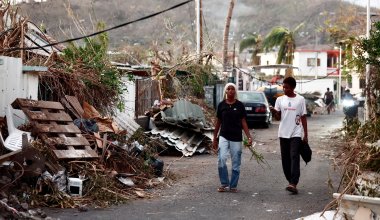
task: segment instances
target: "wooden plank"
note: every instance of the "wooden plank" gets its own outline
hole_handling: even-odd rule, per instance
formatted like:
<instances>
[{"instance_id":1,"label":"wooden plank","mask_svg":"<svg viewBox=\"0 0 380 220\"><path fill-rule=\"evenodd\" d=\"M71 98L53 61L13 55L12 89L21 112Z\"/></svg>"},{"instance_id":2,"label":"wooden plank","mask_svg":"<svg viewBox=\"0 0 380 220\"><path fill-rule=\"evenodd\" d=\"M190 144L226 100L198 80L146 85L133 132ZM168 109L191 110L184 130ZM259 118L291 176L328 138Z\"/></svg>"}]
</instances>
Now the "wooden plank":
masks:
<instances>
[{"instance_id":1,"label":"wooden plank","mask_svg":"<svg viewBox=\"0 0 380 220\"><path fill-rule=\"evenodd\" d=\"M17 150L6 154L0 156L0 163L3 163L4 162L12 159L12 157L22 152L22 149L19 149L21 150Z\"/></svg>"},{"instance_id":2,"label":"wooden plank","mask_svg":"<svg viewBox=\"0 0 380 220\"><path fill-rule=\"evenodd\" d=\"M64 110L64 108L61 103L57 102L45 101L41 101L26 99L18 98L11 104L14 109L19 109L27 107L30 108L38 108L47 109Z\"/></svg>"},{"instance_id":3,"label":"wooden plank","mask_svg":"<svg viewBox=\"0 0 380 220\"><path fill-rule=\"evenodd\" d=\"M70 104L66 99L67 98L61 98L61 102L65 107L67 109L73 114L75 118L81 118L81 116L76 111Z\"/></svg>"},{"instance_id":4,"label":"wooden plank","mask_svg":"<svg viewBox=\"0 0 380 220\"><path fill-rule=\"evenodd\" d=\"M59 145L76 146L89 146L90 144L85 137L48 137L44 139L44 142L49 145Z\"/></svg>"},{"instance_id":5,"label":"wooden plank","mask_svg":"<svg viewBox=\"0 0 380 220\"><path fill-rule=\"evenodd\" d=\"M49 112L33 111L26 109L23 108L23 111L30 121L49 121L68 122L72 122L72 118L65 112L53 113Z\"/></svg>"},{"instance_id":6,"label":"wooden plank","mask_svg":"<svg viewBox=\"0 0 380 220\"><path fill-rule=\"evenodd\" d=\"M85 149L88 151L94 150L90 147L92 146L85 146Z\"/></svg>"},{"instance_id":7,"label":"wooden plank","mask_svg":"<svg viewBox=\"0 0 380 220\"><path fill-rule=\"evenodd\" d=\"M98 148L102 148L103 147L103 143L101 138L99 132L95 132L97 133L94 133L95 140Z\"/></svg>"},{"instance_id":8,"label":"wooden plank","mask_svg":"<svg viewBox=\"0 0 380 220\"><path fill-rule=\"evenodd\" d=\"M98 157L97 153L93 150L89 151L91 150L53 150L53 151L58 159L67 159L86 158L98 158Z\"/></svg>"},{"instance_id":9,"label":"wooden plank","mask_svg":"<svg viewBox=\"0 0 380 220\"><path fill-rule=\"evenodd\" d=\"M84 111L81 105L78 100L75 96L71 96L65 95L66 100L67 100L70 104L80 116L81 117L83 116L84 112Z\"/></svg>"},{"instance_id":10,"label":"wooden plank","mask_svg":"<svg viewBox=\"0 0 380 220\"><path fill-rule=\"evenodd\" d=\"M36 133L51 133L76 134L80 134L81 132L79 128L73 124L63 125L55 124L57 125L51 124L43 124L35 123L35 125L33 128L33 132Z\"/></svg>"}]
</instances>

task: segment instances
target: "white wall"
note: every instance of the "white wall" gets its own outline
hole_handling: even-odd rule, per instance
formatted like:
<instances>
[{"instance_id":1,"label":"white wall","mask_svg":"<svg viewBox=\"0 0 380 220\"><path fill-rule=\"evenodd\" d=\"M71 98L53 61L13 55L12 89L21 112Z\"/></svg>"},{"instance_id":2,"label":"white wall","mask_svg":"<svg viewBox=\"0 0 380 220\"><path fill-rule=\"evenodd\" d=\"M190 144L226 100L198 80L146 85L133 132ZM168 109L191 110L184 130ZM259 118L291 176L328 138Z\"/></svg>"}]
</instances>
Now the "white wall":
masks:
<instances>
[{"instance_id":1,"label":"white wall","mask_svg":"<svg viewBox=\"0 0 380 220\"><path fill-rule=\"evenodd\" d=\"M135 85L136 85L134 81L130 81L129 82L128 77L123 77L122 80L125 85L126 85L127 89L128 90L123 93L123 96L125 104L125 109L123 113L127 114L129 117L134 118L135 116L135 96L136 92Z\"/></svg>"},{"instance_id":2,"label":"white wall","mask_svg":"<svg viewBox=\"0 0 380 220\"><path fill-rule=\"evenodd\" d=\"M278 55L277 57L277 52L269 52L267 53L262 53L260 54L261 58L260 65L275 65ZM278 74L276 69L261 69L260 72L265 73L266 76L270 76ZM280 70L280 75L285 75L285 69L281 69L283 70Z\"/></svg>"},{"instance_id":3,"label":"white wall","mask_svg":"<svg viewBox=\"0 0 380 220\"><path fill-rule=\"evenodd\" d=\"M299 68L299 75L306 76L315 76L320 77L327 76L327 52L295 52L294 55L294 59L293 64L294 66ZM320 59L320 66L317 67L313 66L308 66L307 63L307 58L311 58L316 59L314 58Z\"/></svg>"},{"instance_id":4,"label":"white wall","mask_svg":"<svg viewBox=\"0 0 380 220\"><path fill-rule=\"evenodd\" d=\"M0 56L0 115L1 117L5 116L5 107L12 103L16 98L28 98L36 100L38 99L38 76L33 74L27 73L27 74L22 72L22 62L20 58ZM16 126L25 123L25 115L19 110L14 111L13 119L14 119Z\"/></svg>"},{"instance_id":5,"label":"white wall","mask_svg":"<svg viewBox=\"0 0 380 220\"><path fill-rule=\"evenodd\" d=\"M336 98L337 92L338 91L334 90L334 84L338 83L336 79L319 79L317 80L297 80L297 84L295 90L296 92L301 94L304 93L310 93L319 92L321 95L322 98L327 90L328 87L333 93Z\"/></svg>"},{"instance_id":6,"label":"white wall","mask_svg":"<svg viewBox=\"0 0 380 220\"><path fill-rule=\"evenodd\" d=\"M260 56L261 56L261 60L260 65L276 65L277 57L277 52L270 52L268 53L261 53ZM265 73L266 76L270 76L277 75L278 70L280 70L280 75L283 75L284 77L286 69L285 68L279 69L271 68L267 69L263 68L260 71L260 72ZM298 69L293 69L293 72L295 76L299 75L300 73ZM295 64L295 59L293 62L293 67L299 67L299 66Z\"/></svg>"},{"instance_id":7,"label":"white wall","mask_svg":"<svg viewBox=\"0 0 380 220\"><path fill-rule=\"evenodd\" d=\"M362 90L360 87L360 79L359 74L358 74L354 72L350 73L352 74L352 88L350 88L351 95L352 94L359 94L363 91Z\"/></svg>"}]
</instances>

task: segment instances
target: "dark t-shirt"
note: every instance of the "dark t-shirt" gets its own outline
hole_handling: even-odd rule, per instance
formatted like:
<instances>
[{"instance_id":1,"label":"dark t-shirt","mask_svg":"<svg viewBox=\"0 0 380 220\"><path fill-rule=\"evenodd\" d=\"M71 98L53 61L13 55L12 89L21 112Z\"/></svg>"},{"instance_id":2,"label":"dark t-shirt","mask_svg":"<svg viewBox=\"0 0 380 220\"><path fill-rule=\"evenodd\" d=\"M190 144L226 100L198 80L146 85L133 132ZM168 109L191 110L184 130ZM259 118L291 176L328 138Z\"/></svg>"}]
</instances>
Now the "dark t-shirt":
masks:
<instances>
[{"instance_id":1,"label":"dark t-shirt","mask_svg":"<svg viewBox=\"0 0 380 220\"><path fill-rule=\"evenodd\" d=\"M333 94L332 91L328 91L326 92L325 93L325 103L328 104L332 101L334 97L333 98Z\"/></svg>"},{"instance_id":2,"label":"dark t-shirt","mask_svg":"<svg viewBox=\"0 0 380 220\"><path fill-rule=\"evenodd\" d=\"M224 101L220 102L217 109L217 117L221 122L220 135L230 141L234 141L238 142L242 141L242 118L246 118L247 116L243 103L237 100L234 104L227 104L224 99Z\"/></svg>"}]
</instances>

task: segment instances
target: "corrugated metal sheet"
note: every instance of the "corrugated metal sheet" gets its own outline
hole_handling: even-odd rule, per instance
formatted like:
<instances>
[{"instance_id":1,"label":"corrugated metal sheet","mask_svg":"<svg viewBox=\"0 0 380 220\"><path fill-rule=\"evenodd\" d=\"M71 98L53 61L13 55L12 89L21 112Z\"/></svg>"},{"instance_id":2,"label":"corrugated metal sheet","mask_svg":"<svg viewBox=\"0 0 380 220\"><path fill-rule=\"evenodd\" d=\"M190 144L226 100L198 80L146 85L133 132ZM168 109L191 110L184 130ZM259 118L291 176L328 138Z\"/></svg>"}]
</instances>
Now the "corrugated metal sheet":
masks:
<instances>
[{"instance_id":1,"label":"corrugated metal sheet","mask_svg":"<svg viewBox=\"0 0 380 220\"><path fill-rule=\"evenodd\" d=\"M201 107L190 102L185 100L179 100L173 104L173 107L161 112L162 118L163 121L169 124L191 129L195 131L199 132L203 129L209 128L206 122L205 117L201 108Z\"/></svg>"},{"instance_id":2,"label":"corrugated metal sheet","mask_svg":"<svg viewBox=\"0 0 380 220\"><path fill-rule=\"evenodd\" d=\"M205 151L205 147L200 147L200 144L206 139L211 140L213 128L207 124L201 107L186 100L179 100L173 104L173 107L161 112L162 120L167 124L157 123L162 125L158 127L153 124L153 129L148 133L154 138L159 138L169 146L174 147L185 156L192 156L196 152L201 153Z\"/></svg>"},{"instance_id":3,"label":"corrugated metal sheet","mask_svg":"<svg viewBox=\"0 0 380 220\"><path fill-rule=\"evenodd\" d=\"M209 138L206 135L186 129L180 128L173 126L169 126L165 127L154 127L151 131L147 132L153 138L159 138L169 146L174 147L179 151L185 156L192 156L195 152L202 153L205 151L205 147L199 147L205 138Z\"/></svg>"},{"instance_id":4,"label":"corrugated metal sheet","mask_svg":"<svg viewBox=\"0 0 380 220\"><path fill-rule=\"evenodd\" d=\"M118 112L114 118L114 121L123 129L127 131L127 133L126 135L128 140L140 127L140 125L136 123L134 119L128 114L124 112Z\"/></svg>"},{"instance_id":5,"label":"corrugated metal sheet","mask_svg":"<svg viewBox=\"0 0 380 220\"><path fill-rule=\"evenodd\" d=\"M1 117L5 116L5 107L12 103L16 98L28 98L32 99L37 100L38 96L38 76L33 74L23 74L22 69L22 62L20 58L0 56L0 115ZM15 115L14 120L16 126L17 126L26 122L25 116L20 110L14 111Z\"/></svg>"}]
</instances>

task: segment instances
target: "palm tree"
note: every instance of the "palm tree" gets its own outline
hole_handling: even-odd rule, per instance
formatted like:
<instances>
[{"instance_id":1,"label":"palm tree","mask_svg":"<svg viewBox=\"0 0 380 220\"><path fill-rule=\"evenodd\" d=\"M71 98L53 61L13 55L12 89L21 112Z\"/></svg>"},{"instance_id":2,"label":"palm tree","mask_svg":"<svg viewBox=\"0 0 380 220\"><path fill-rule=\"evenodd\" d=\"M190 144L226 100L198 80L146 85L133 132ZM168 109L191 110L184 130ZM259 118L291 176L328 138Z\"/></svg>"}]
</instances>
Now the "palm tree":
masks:
<instances>
[{"instance_id":1,"label":"palm tree","mask_svg":"<svg viewBox=\"0 0 380 220\"><path fill-rule=\"evenodd\" d=\"M291 64L293 63L294 53L296 46L295 39L295 35L300 28L305 24L302 23L299 25L293 30L292 31L287 28L279 26L272 29L271 31L266 37L263 42L263 48L267 51L277 46L279 46L278 56L277 59L276 63L280 65L283 61L286 64ZM287 77L287 75L292 75L292 69L287 69L285 77Z\"/></svg>"},{"instance_id":2,"label":"palm tree","mask_svg":"<svg viewBox=\"0 0 380 220\"><path fill-rule=\"evenodd\" d=\"M239 49L241 53L244 49L251 48L253 48L252 57L251 56L251 61L253 65L259 65L260 63L260 57L256 55L261 52L262 52L262 39L261 35L253 34L251 34L251 35L241 41L240 44Z\"/></svg>"}]
</instances>

